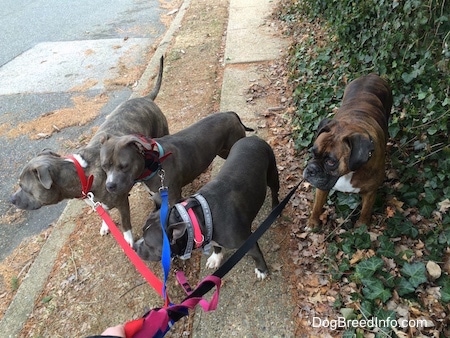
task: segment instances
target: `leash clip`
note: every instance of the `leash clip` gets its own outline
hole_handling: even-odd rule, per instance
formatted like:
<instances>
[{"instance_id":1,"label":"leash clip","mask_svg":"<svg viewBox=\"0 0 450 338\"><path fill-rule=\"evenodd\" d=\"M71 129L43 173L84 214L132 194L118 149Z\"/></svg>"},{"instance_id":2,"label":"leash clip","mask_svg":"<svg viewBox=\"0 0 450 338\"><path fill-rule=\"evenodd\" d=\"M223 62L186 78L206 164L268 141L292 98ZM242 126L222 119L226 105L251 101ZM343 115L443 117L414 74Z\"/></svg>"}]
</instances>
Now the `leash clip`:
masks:
<instances>
[{"instance_id":1,"label":"leash clip","mask_svg":"<svg viewBox=\"0 0 450 338\"><path fill-rule=\"evenodd\" d=\"M85 198L86 203L90 205L92 207L94 211L98 208L97 207L101 205L101 203L97 201L97 203L94 198L94 194L92 192L88 192L86 195L86 200Z\"/></svg>"},{"instance_id":2,"label":"leash clip","mask_svg":"<svg viewBox=\"0 0 450 338\"><path fill-rule=\"evenodd\" d=\"M159 167L158 174L158 175L160 178L161 185L159 189L160 193L163 190L168 189L164 184L165 177L165 173L164 169L160 168Z\"/></svg>"}]
</instances>

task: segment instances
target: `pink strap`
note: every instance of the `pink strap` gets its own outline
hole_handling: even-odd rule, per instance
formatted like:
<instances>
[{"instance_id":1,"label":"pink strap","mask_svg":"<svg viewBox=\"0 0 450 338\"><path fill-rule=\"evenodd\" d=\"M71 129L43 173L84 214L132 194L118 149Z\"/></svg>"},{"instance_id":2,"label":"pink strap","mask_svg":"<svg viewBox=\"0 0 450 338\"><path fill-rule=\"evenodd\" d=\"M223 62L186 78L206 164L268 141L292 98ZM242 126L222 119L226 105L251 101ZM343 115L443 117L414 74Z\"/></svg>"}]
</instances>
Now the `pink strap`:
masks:
<instances>
[{"instance_id":1,"label":"pink strap","mask_svg":"<svg viewBox=\"0 0 450 338\"><path fill-rule=\"evenodd\" d=\"M183 311L186 309L193 309L197 304L201 306L205 312L215 310L217 307L221 282L221 278L211 275L201 281L197 287L200 287L202 283L211 282L216 285L216 290L213 295L210 302L207 301L200 297L194 297L190 298L188 297L181 303L177 305L172 305L164 308L151 310L149 314L145 318L141 328L138 332L134 334L133 338L145 338L154 337L159 332L167 332L170 319L169 312L170 310L178 312ZM185 290L191 290L183 272L179 271L176 277ZM188 295L192 293L191 291L187 291Z\"/></svg>"},{"instance_id":2,"label":"pink strap","mask_svg":"<svg viewBox=\"0 0 450 338\"><path fill-rule=\"evenodd\" d=\"M202 280L197 286L198 289L202 284L207 282L211 282L216 285L216 289L212 296L211 300L209 302L201 297L196 297L188 298L180 304L190 308L194 308L197 304L201 306L205 312L212 311L217 308L218 301L220 293L221 279L213 275L209 275ZM184 290L189 296L193 291L190 286L183 272L177 270L176 277L178 281Z\"/></svg>"},{"instance_id":3,"label":"pink strap","mask_svg":"<svg viewBox=\"0 0 450 338\"><path fill-rule=\"evenodd\" d=\"M150 312L145 318L142 327L138 332L134 334L132 338L147 338L154 337L159 331L166 332L168 326L169 320L168 311L167 313L167 308L161 308L163 309L151 310Z\"/></svg>"},{"instance_id":4,"label":"pink strap","mask_svg":"<svg viewBox=\"0 0 450 338\"><path fill-rule=\"evenodd\" d=\"M201 230L197 217L191 207L187 210L189 217L190 217L194 232L194 240L196 248L200 248L202 245L204 241L204 237ZM188 202L183 202L181 204L186 207L187 203Z\"/></svg>"}]
</instances>

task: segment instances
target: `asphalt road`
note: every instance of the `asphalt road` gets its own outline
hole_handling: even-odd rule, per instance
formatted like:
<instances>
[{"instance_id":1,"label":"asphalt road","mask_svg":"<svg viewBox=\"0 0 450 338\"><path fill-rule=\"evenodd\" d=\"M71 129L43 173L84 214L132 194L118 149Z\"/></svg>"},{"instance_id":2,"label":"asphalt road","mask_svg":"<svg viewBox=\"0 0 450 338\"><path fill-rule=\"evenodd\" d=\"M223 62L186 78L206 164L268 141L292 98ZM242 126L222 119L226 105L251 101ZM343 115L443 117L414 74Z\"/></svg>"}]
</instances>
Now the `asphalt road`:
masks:
<instances>
[{"instance_id":1,"label":"asphalt road","mask_svg":"<svg viewBox=\"0 0 450 338\"><path fill-rule=\"evenodd\" d=\"M16 187L21 168L42 149L49 148L60 153L71 153L67 140L77 139L82 133L103 122L105 116L131 95L131 88L118 88L112 91L105 88L104 81L117 76L117 66L121 57L126 54L131 66L145 63L144 56L158 37L163 35L166 29L159 18L166 11L159 7L159 0L124 0L112 1L102 0L94 1L80 0L73 2L50 0L2 0L0 6L0 75L0 180L0 260L4 259L24 238L38 233L56 221L65 206L64 202L34 211L25 211L19 221L10 222L10 215L15 214L16 208L10 204L9 197ZM13 138L7 137L5 131L21 122L33 120L44 114L74 105L71 98L81 93L69 90L92 79L98 83L82 93L89 98L104 92L108 97L108 102L103 108L98 118L91 124L64 129L48 138L31 140L27 134Z\"/></svg>"}]
</instances>

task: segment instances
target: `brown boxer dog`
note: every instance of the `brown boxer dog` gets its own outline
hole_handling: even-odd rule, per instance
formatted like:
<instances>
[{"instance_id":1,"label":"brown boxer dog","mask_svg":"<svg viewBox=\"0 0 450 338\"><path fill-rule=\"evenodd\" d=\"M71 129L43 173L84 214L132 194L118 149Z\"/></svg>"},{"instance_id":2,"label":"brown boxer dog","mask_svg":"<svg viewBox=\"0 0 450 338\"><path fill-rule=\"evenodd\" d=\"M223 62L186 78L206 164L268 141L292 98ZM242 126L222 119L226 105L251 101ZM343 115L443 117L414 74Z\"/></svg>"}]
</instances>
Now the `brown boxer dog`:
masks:
<instances>
[{"instance_id":1,"label":"brown boxer dog","mask_svg":"<svg viewBox=\"0 0 450 338\"><path fill-rule=\"evenodd\" d=\"M312 211L307 225L312 228L318 227L321 223L319 217L330 190L335 189L339 191L353 193L361 193L362 203L361 213L356 225L369 224L371 219L373 205L375 201L376 191L383 182L385 177L385 153L388 136L388 122L393 101L392 92L387 82L374 73L360 77L353 81L346 87L341 107L332 119L325 119L320 122L317 132L317 136L311 151L313 157L308 163L303 174L305 179L317 188Z\"/></svg>"}]
</instances>

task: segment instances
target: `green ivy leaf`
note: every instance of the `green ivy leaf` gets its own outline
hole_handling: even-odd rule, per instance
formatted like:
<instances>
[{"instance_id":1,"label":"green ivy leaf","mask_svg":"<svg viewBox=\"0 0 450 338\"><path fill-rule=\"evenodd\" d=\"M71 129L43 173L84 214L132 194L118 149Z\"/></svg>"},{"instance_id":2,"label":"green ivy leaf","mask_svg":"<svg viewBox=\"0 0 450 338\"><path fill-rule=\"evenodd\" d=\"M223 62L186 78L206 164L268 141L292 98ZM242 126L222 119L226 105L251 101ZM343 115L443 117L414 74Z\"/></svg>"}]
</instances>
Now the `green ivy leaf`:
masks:
<instances>
[{"instance_id":1,"label":"green ivy leaf","mask_svg":"<svg viewBox=\"0 0 450 338\"><path fill-rule=\"evenodd\" d=\"M342 338L354 338L355 336L355 329L351 329L344 331L344 332L342 336Z\"/></svg>"},{"instance_id":2,"label":"green ivy leaf","mask_svg":"<svg viewBox=\"0 0 450 338\"><path fill-rule=\"evenodd\" d=\"M420 210L420 214L425 217L428 218L432 215L433 211L436 209L434 205L426 204L425 204L421 206L419 210Z\"/></svg>"},{"instance_id":3,"label":"green ivy leaf","mask_svg":"<svg viewBox=\"0 0 450 338\"><path fill-rule=\"evenodd\" d=\"M417 262L415 263L405 263L401 270L401 272L404 276L409 277L408 280L414 288L416 288L421 284L427 281L425 264L422 262Z\"/></svg>"},{"instance_id":4,"label":"green ivy leaf","mask_svg":"<svg viewBox=\"0 0 450 338\"><path fill-rule=\"evenodd\" d=\"M377 254L388 258L392 258L396 256L395 252L395 248L394 244L388 236L384 235L378 237L379 245L379 249L377 250Z\"/></svg>"},{"instance_id":5,"label":"green ivy leaf","mask_svg":"<svg viewBox=\"0 0 450 338\"><path fill-rule=\"evenodd\" d=\"M450 246L450 228L447 228L439 234L438 240L440 244L444 244L448 246Z\"/></svg>"},{"instance_id":6,"label":"green ivy leaf","mask_svg":"<svg viewBox=\"0 0 450 338\"><path fill-rule=\"evenodd\" d=\"M438 284L439 285L441 286L440 295L441 293L441 299L442 301L447 303L450 302L450 278L448 275L444 275L443 277L439 279Z\"/></svg>"},{"instance_id":7,"label":"green ivy leaf","mask_svg":"<svg viewBox=\"0 0 450 338\"><path fill-rule=\"evenodd\" d=\"M412 238L416 238L418 235L418 231L412 222L408 221L403 218L400 218L396 216L387 220L388 228L386 234L391 237L396 237L400 235L406 235Z\"/></svg>"},{"instance_id":8,"label":"green ivy leaf","mask_svg":"<svg viewBox=\"0 0 450 338\"><path fill-rule=\"evenodd\" d=\"M356 269L355 267L356 275L361 279L370 277L374 275L376 271L383 267L384 263L382 259L376 256L374 256L357 264Z\"/></svg>"},{"instance_id":9,"label":"green ivy leaf","mask_svg":"<svg viewBox=\"0 0 450 338\"><path fill-rule=\"evenodd\" d=\"M376 311L375 309L374 317L378 318L378 320L383 320L387 322L385 323L391 323L392 320L396 318L396 314L395 311L391 310L385 310L385 309L381 307L377 307ZM375 337L380 338L391 337L391 334L389 334L391 331L390 327L380 327L378 333Z\"/></svg>"},{"instance_id":10,"label":"green ivy leaf","mask_svg":"<svg viewBox=\"0 0 450 338\"><path fill-rule=\"evenodd\" d=\"M415 72L410 72L412 73L402 73L401 78L402 76L403 81L407 84L408 84L416 78L416 76Z\"/></svg>"},{"instance_id":11,"label":"green ivy leaf","mask_svg":"<svg viewBox=\"0 0 450 338\"><path fill-rule=\"evenodd\" d=\"M418 97L419 100L423 100L427 95L427 92L419 92Z\"/></svg>"},{"instance_id":12,"label":"green ivy leaf","mask_svg":"<svg viewBox=\"0 0 450 338\"><path fill-rule=\"evenodd\" d=\"M406 278L402 277L398 283L397 290L398 294L401 296L403 296L414 292L415 290L415 289L412 285Z\"/></svg>"},{"instance_id":13,"label":"green ivy leaf","mask_svg":"<svg viewBox=\"0 0 450 338\"><path fill-rule=\"evenodd\" d=\"M359 309L364 318L369 318L372 316L373 312L373 304L372 302L367 300L364 300L361 302L360 309Z\"/></svg>"},{"instance_id":14,"label":"green ivy leaf","mask_svg":"<svg viewBox=\"0 0 450 338\"><path fill-rule=\"evenodd\" d=\"M391 298L392 294L391 294L390 290L385 288L381 281L374 278L366 278L361 280L361 281L364 286L363 290L362 290L365 297L370 300L374 300L379 299L384 303Z\"/></svg>"},{"instance_id":15,"label":"green ivy leaf","mask_svg":"<svg viewBox=\"0 0 450 338\"><path fill-rule=\"evenodd\" d=\"M343 317L347 320L355 319L356 317L356 313L355 315L354 309L350 308L342 308L339 310Z\"/></svg>"}]
</instances>

